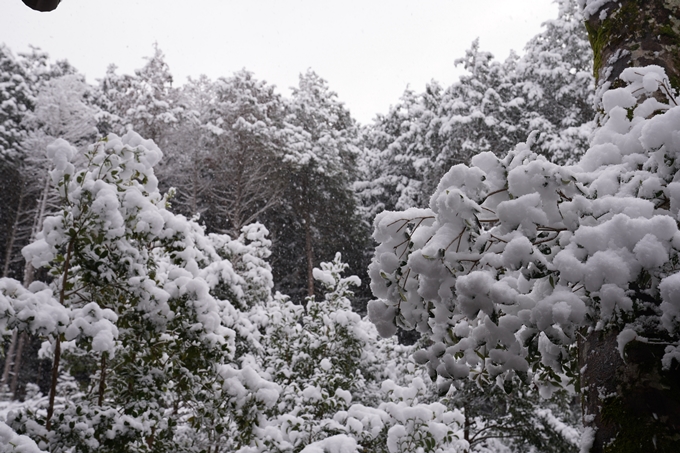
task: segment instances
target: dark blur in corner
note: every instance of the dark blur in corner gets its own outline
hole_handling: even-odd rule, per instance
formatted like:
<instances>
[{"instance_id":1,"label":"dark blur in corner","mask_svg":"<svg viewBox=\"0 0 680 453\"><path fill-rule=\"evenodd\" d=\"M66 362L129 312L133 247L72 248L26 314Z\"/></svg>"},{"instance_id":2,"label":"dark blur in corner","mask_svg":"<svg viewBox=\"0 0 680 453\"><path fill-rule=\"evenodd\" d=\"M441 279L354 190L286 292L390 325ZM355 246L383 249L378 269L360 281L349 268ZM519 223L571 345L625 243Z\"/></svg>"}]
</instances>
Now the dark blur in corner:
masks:
<instances>
[{"instance_id":1,"label":"dark blur in corner","mask_svg":"<svg viewBox=\"0 0 680 453\"><path fill-rule=\"evenodd\" d=\"M25 5L32 9L42 12L47 12L55 10L59 4L61 0L22 0Z\"/></svg>"}]
</instances>

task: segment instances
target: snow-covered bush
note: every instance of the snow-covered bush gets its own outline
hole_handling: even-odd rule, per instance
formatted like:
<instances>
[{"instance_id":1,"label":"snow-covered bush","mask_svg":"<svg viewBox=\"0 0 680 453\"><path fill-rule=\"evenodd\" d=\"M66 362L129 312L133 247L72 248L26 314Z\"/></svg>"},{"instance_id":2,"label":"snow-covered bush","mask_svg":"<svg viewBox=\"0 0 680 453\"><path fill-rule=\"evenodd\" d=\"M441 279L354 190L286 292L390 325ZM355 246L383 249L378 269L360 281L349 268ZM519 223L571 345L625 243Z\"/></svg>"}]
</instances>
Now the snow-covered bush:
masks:
<instances>
[{"instance_id":1,"label":"snow-covered bush","mask_svg":"<svg viewBox=\"0 0 680 453\"><path fill-rule=\"evenodd\" d=\"M235 362L237 333L246 344L255 328L244 321L229 300L214 297L226 291L241 305L260 297L267 301L272 284L270 270L263 260L267 255L266 230L260 226L244 227L243 237L234 243L226 236L205 235L202 226L166 210L167 199L159 193L152 167L162 156L155 144L131 132L122 137L112 136L90 147L83 157L62 139L47 148L55 169L50 173L62 199L59 213L46 219L38 239L24 249L24 255L35 267L46 267L53 279L49 285L36 281L27 289L13 279L0 280L0 323L4 334L15 328L37 334L49 341L42 349L54 358L53 381L47 406L9 415L12 427L39 440L40 445L54 452L76 448L80 451L162 450L168 448L192 451L208 442L216 442L235 423L229 438L246 443L262 412L277 399L277 385L257 377L250 367ZM71 390L68 399L56 379L75 365L92 377ZM237 272L223 254L239 259ZM243 404L253 408L255 415L244 417ZM240 381L251 391L235 391Z\"/></svg>"},{"instance_id":2,"label":"snow-covered bush","mask_svg":"<svg viewBox=\"0 0 680 453\"><path fill-rule=\"evenodd\" d=\"M2 422L0 422L0 453L44 453L44 451L39 448L33 440L26 436L18 435L8 426Z\"/></svg>"},{"instance_id":3,"label":"snow-covered bush","mask_svg":"<svg viewBox=\"0 0 680 453\"><path fill-rule=\"evenodd\" d=\"M390 453L418 451L428 452L463 451L468 444L462 440L462 413L435 401L432 383L409 357L412 348L399 345L393 340L380 339L374 326L351 310L349 286L360 283L355 276L344 278L340 275L346 267L338 253L333 262L321 264L320 269L314 269L314 276L327 290L322 301L309 298L305 307L295 305L279 294L266 307L267 318L262 321L265 333L262 338L264 350L263 363L267 365L266 371L281 388L281 396L266 428L259 431L260 449L243 451L274 451L297 452L336 451L347 452L372 451Z\"/></svg>"},{"instance_id":4,"label":"snow-covered bush","mask_svg":"<svg viewBox=\"0 0 680 453\"><path fill-rule=\"evenodd\" d=\"M266 308L267 317L263 342L266 353L265 365L268 373L282 388L281 398L277 406L282 440L292 447L303 446L339 431L332 419L336 412L347 408L365 386L367 370L373 365L364 351L369 339L364 330L365 322L352 310L349 298L352 294L350 287L360 283L356 275L344 278L340 275L347 266L338 253L332 263L321 263L321 269L314 268L314 277L327 289L323 301L316 301L313 297L308 298L306 306L294 305L284 297L279 296L270 301Z\"/></svg>"},{"instance_id":5,"label":"snow-covered bush","mask_svg":"<svg viewBox=\"0 0 680 453\"><path fill-rule=\"evenodd\" d=\"M620 76L623 86L602 92L603 115L590 147L579 163L571 166L557 166L532 152L533 137L502 158L486 152L473 157L471 166L456 165L443 177L427 208L382 213L375 220L375 238L379 243L370 269L373 293L382 299L369 304L369 315L383 336L393 335L397 327L416 329L432 341L430 346L416 353L414 358L439 376L444 389L452 381L470 378L478 381L502 384L517 377L528 383L534 381L546 396L556 389L578 385L578 370L598 357L591 354L578 366L576 352L578 336L614 331L620 356L624 358L631 342L665 344L664 368L669 369L678 356L680 325L678 262L680 246L678 228L678 116L680 112L662 67L626 68Z\"/></svg>"}]
</instances>

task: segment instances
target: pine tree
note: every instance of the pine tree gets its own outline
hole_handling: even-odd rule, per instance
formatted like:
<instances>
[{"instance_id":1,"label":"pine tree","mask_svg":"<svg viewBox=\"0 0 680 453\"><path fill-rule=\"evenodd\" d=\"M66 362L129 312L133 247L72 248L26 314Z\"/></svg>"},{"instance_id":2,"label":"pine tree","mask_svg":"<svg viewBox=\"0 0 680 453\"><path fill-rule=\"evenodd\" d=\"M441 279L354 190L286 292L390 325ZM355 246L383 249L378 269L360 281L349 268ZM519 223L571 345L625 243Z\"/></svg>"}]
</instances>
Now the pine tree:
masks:
<instances>
[{"instance_id":1,"label":"pine tree","mask_svg":"<svg viewBox=\"0 0 680 453\"><path fill-rule=\"evenodd\" d=\"M35 97L30 77L24 66L14 56L6 46L2 44L0 51L0 188L4 194L0 211L0 256L2 262L2 276L8 276L13 258L14 240L13 233L17 215L22 209L23 191L24 186L20 169L23 156L22 143L27 135L22 123L34 107Z\"/></svg>"},{"instance_id":2,"label":"pine tree","mask_svg":"<svg viewBox=\"0 0 680 453\"><path fill-rule=\"evenodd\" d=\"M424 197L423 181L427 172L431 171L432 164L431 155L432 123L436 120L442 89L433 81L426 89L425 93L418 95L411 90L406 90L398 104L392 107L387 115L377 117L373 125L366 129L360 167L363 173L357 188L368 222L371 222L377 213L383 210L403 209L409 206L425 206L427 201Z\"/></svg>"},{"instance_id":3,"label":"pine tree","mask_svg":"<svg viewBox=\"0 0 680 453\"><path fill-rule=\"evenodd\" d=\"M281 97L274 92L274 87L254 78L253 74L244 70L236 73L228 79L220 79L215 85L215 101L208 115L206 129L206 146L211 150L208 162L212 182L206 203L207 211L203 218L211 230L228 232L237 236L243 226L262 219L266 212L278 205L283 193L281 161L285 141L284 118L284 106Z\"/></svg>"},{"instance_id":4,"label":"pine tree","mask_svg":"<svg viewBox=\"0 0 680 453\"><path fill-rule=\"evenodd\" d=\"M297 298L303 290L307 296L315 294L314 281L312 273L315 262L340 250L344 254L353 271L361 269L363 260L363 247L367 239L364 227L356 212L356 202L352 186L356 174L357 142L357 129L348 112L329 88L326 81L313 72L309 71L300 76L299 86L293 90L293 96L289 103L286 122L291 126L283 159L287 177L284 197L286 204L270 217L269 223L273 228L273 265L280 288L290 295Z\"/></svg>"},{"instance_id":5,"label":"pine tree","mask_svg":"<svg viewBox=\"0 0 680 453\"><path fill-rule=\"evenodd\" d=\"M174 189L175 193L171 201L173 210L188 217L202 216L209 207L208 203L213 183L211 159L211 149L208 144L210 135L208 128L210 114L215 102L215 83L205 76L195 80L191 79L180 90L178 97L180 103L186 107L183 119L171 132L164 154L164 158L159 164L157 171L161 186L167 190Z\"/></svg>"},{"instance_id":6,"label":"pine tree","mask_svg":"<svg viewBox=\"0 0 680 453\"><path fill-rule=\"evenodd\" d=\"M456 60L469 74L463 76L443 93L432 133L441 145L432 147L434 166L427 175L424 187L425 193L432 193L441 177L449 168L459 163L468 162L471 157L479 153L489 151L500 154L508 151L525 133L518 126L522 101L517 92L514 70L517 58L513 53L504 64L496 61L491 53L480 50L479 41L475 40L463 59Z\"/></svg>"},{"instance_id":7,"label":"pine tree","mask_svg":"<svg viewBox=\"0 0 680 453\"><path fill-rule=\"evenodd\" d=\"M21 124L24 118L33 108L34 96L31 89L31 83L27 72L23 65L18 61L4 43L0 48L0 152L0 156L3 160L13 157L18 157L21 153L20 144L24 136Z\"/></svg>"},{"instance_id":8,"label":"pine tree","mask_svg":"<svg viewBox=\"0 0 680 453\"><path fill-rule=\"evenodd\" d=\"M594 125L594 79L592 75L592 50L583 23L583 18L574 0L560 0L558 17L543 24L545 30L530 40L525 47L525 54L518 63L518 80L525 103L522 108L521 128L528 131L539 131L541 135L537 139L537 151L556 163L574 163L585 153Z\"/></svg>"},{"instance_id":9,"label":"pine tree","mask_svg":"<svg viewBox=\"0 0 680 453\"><path fill-rule=\"evenodd\" d=\"M126 75L120 76L115 73L115 64L109 67L106 75L100 84L108 104L105 109L117 116L111 118L114 127L118 121L125 129L131 128L143 136L153 140L160 146L165 147L169 132L179 122L185 109L177 103L175 91L172 87L173 79L163 53L156 43L152 57L147 57L147 63L140 69L136 70L134 76ZM123 130L112 130L119 133Z\"/></svg>"}]
</instances>

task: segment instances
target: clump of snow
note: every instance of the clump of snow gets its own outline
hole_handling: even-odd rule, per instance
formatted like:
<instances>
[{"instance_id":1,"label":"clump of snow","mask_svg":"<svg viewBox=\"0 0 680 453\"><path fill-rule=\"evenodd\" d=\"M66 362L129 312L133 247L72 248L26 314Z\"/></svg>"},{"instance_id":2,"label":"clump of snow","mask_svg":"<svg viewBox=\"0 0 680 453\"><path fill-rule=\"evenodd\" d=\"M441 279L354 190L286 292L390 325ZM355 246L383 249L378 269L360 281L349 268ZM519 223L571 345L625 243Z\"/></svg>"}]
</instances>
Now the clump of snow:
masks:
<instances>
[{"instance_id":1,"label":"clump of snow","mask_svg":"<svg viewBox=\"0 0 680 453\"><path fill-rule=\"evenodd\" d=\"M594 428L590 427L586 427L581 435L581 437L579 453L589 453L593 445L595 438L595 434L596 432Z\"/></svg>"},{"instance_id":2,"label":"clump of snow","mask_svg":"<svg viewBox=\"0 0 680 453\"><path fill-rule=\"evenodd\" d=\"M632 329L624 329L618 334L617 339L617 347L622 359L626 360L625 359L624 351L627 344L637 339L638 337L637 333Z\"/></svg>"},{"instance_id":3,"label":"clump of snow","mask_svg":"<svg viewBox=\"0 0 680 453\"><path fill-rule=\"evenodd\" d=\"M338 434L313 443L306 446L300 453L358 453L362 450L359 446L354 438L343 434Z\"/></svg>"},{"instance_id":4,"label":"clump of snow","mask_svg":"<svg viewBox=\"0 0 680 453\"><path fill-rule=\"evenodd\" d=\"M598 12L602 7L608 3L612 2L614 0L578 0L578 5L582 8L584 19L588 19L592 15ZM604 20L604 17L600 16L600 19Z\"/></svg>"},{"instance_id":5,"label":"clump of snow","mask_svg":"<svg viewBox=\"0 0 680 453\"><path fill-rule=\"evenodd\" d=\"M17 435L11 428L1 421L0 422L0 453L44 453L32 439L24 435Z\"/></svg>"}]
</instances>

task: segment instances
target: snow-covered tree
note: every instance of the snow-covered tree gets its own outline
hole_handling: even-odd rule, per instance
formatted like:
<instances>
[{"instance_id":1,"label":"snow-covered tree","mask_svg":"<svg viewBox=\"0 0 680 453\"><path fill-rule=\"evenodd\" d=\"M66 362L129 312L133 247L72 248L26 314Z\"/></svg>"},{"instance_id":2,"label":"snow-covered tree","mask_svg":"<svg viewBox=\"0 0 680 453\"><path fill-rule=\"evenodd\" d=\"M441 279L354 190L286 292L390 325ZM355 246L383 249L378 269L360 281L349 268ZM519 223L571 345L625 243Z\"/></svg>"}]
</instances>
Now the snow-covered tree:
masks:
<instances>
[{"instance_id":1,"label":"snow-covered tree","mask_svg":"<svg viewBox=\"0 0 680 453\"><path fill-rule=\"evenodd\" d=\"M522 131L518 127L521 106L524 100L518 96L513 70L518 56L512 54L504 64L496 61L491 53L482 51L476 39L463 58L456 61L468 72L442 94L437 120L434 125L441 146L431 150L435 164L427 180L426 193L431 193L442 175L453 165L468 162L471 157L481 152L489 151L500 154L512 148L513 144L521 137Z\"/></svg>"},{"instance_id":2,"label":"snow-covered tree","mask_svg":"<svg viewBox=\"0 0 680 453\"><path fill-rule=\"evenodd\" d=\"M31 87L31 82L25 67L21 64L4 43L0 48L0 156L3 160L9 157L18 157L21 151L20 144L24 136L25 132L21 125L24 118L33 108L34 97Z\"/></svg>"},{"instance_id":3,"label":"snow-covered tree","mask_svg":"<svg viewBox=\"0 0 680 453\"><path fill-rule=\"evenodd\" d=\"M147 58L147 63L140 69L135 70L135 76L116 74L115 64L109 67L105 76L100 82L101 89L106 99L104 110L113 114L108 120L113 133L121 133L120 126L124 129L131 128L144 137L154 140L158 145L164 147L170 130L177 125L185 109L176 101L176 93L172 86L173 79L163 53L155 43L153 56Z\"/></svg>"},{"instance_id":4,"label":"snow-covered tree","mask_svg":"<svg viewBox=\"0 0 680 453\"><path fill-rule=\"evenodd\" d=\"M357 452L369 450L382 453L433 452L453 451L462 453L469 444L462 438L463 415L456 409L450 409L440 402L434 401L431 383L407 356L408 347L401 346L393 340L379 340L376 329L352 310L349 298L352 294L349 288L359 283L357 276L341 277L346 267L338 253L333 262L323 263L312 272L325 289L324 299L317 301L313 296L308 298L306 306L294 305L287 298L279 296L257 310L267 312L263 323L263 362L268 366L266 371L281 388L280 398L269 427L259 435L266 452L305 452L330 451Z\"/></svg>"},{"instance_id":5,"label":"snow-covered tree","mask_svg":"<svg viewBox=\"0 0 680 453\"><path fill-rule=\"evenodd\" d=\"M2 260L2 276L8 276L13 258L12 253L14 249L15 237L14 233L17 216L23 209L24 195L24 186L22 178L21 166L23 155L22 143L26 137L28 131L21 125L33 109L35 100L33 85L27 70L5 45L0 45L0 189L3 194L0 212L0 260Z\"/></svg>"},{"instance_id":6,"label":"snow-covered tree","mask_svg":"<svg viewBox=\"0 0 680 453\"><path fill-rule=\"evenodd\" d=\"M215 99L207 116L207 121L204 127L207 141L206 145L211 151L206 163L211 179L209 194L205 202L206 212L203 217L211 229L227 231L233 234L238 233L243 226L262 219L264 214L279 203L283 190L281 162L285 140L284 105L280 96L274 92L274 87L256 79L251 72L243 70L228 78L219 79L214 86Z\"/></svg>"},{"instance_id":7,"label":"snow-covered tree","mask_svg":"<svg viewBox=\"0 0 680 453\"><path fill-rule=\"evenodd\" d=\"M12 327L38 334L49 340L43 348L53 359L52 384L46 407L13 414L9 421L18 432L28 434L55 453L75 447L82 451L177 451L178 425L184 427L181 450L194 451L194 446L218 439L226 418L238 416L241 395L232 393L230 379L246 380L250 372L230 363L234 356L238 313L228 300L214 299L213 291L227 287L235 298L245 299L244 293L257 285L271 288L271 275L257 269L265 252L248 243L263 241L259 228L245 230L241 246L228 246L229 240L220 236L205 236L200 226L166 210L167 199L160 195L152 168L162 155L154 144L131 131L121 138L112 135L89 148L83 157L65 141L59 139L47 149L55 169L50 173L62 199L59 213L46 219L38 240L24 249L24 254L35 267L47 267L53 279L50 286L36 281L27 289L12 279L1 280L3 335ZM85 373L85 391L64 395L58 384L63 373L78 365ZM217 251L225 248L243 261L238 272ZM249 403L264 407L273 400L267 392ZM247 385L271 387L277 396L275 384L250 380ZM198 402L223 401L218 406ZM258 420L247 419L250 427ZM84 160L81 170L77 162Z\"/></svg>"},{"instance_id":8,"label":"snow-covered tree","mask_svg":"<svg viewBox=\"0 0 680 453\"><path fill-rule=\"evenodd\" d=\"M214 179L212 178L211 149L208 145L210 134L206 129L215 100L215 83L205 76L195 79L191 79L179 89L178 99L186 108L182 121L171 131L167 146L164 150L164 158L159 164L157 172L161 186L167 190L174 188L175 194L171 202L175 212L191 217L203 214L208 208L207 204Z\"/></svg>"},{"instance_id":9,"label":"snow-covered tree","mask_svg":"<svg viewBox=\"0 0 680 453\"><path fill-rule=\"evenodd\" d=\"M379 243L371 269L373 292L383 299L369 305L369 313L383 335L392 335L398 326L417 329L433 342L414 356L442 379L442 383L467 379L500 384L516 379L536 384L546 397L559 388L581 388L586 430L581 445L585 451L674 451L677 447L677 384L680 380L677 259L678 222L675 190L678 112L673 78L679 69L672 58L678 46L667 34L678 30L672 19L679 9L662 1L646 2L641 14L638 2L581 1L594 49L601 111L600 126L583 158L575 166L557 166L534 152L535 134L502 158L486 152L473 157L470 165L455 165L441 180L427 208L379 214L374 237Z\"/></svg>"},{"instance_id":10,"label":"snow-covered tree","mask_svg":"<svg viewBox=\"0 0 680 453\"><path fill-rule=\"evenodd\" d=\"M517 64L517 80L524 100L519 128L526 131L540 131L536 151L556 163L573 163L585 153L594 125L594 78L592 74L592 51L583 23L583 19L575 0L558 0L558 18L544 22L545 30L530 40L525 47L525 53Z\"/></svg>"},{"instance_id":11,"label":"snow-covered tree","mask_svg":"<svg viewBox=\"0 0 680 453\"><path fill-rule=\"evenodd\" d=\"M51 207L50 203L56 196L49 176L50 166L44 150L56 137L63 137L80 146L90 143L97 135L96 123L97 109L92 106L91 99L92 90L67 62L51 63L46 54L34 48L31 53L23 55L19 61L29 83L33 96L33 109L25 112L21 124L23 137L20 143L21 153L16 156L15 178L7 177L13 184L6 198L15 202L11 209L6 209L5 214L12 223L7 229L2 276L15 276L21 278L27 287L33 279L33 268L29 263L25 263L20 252L21 248L33 240L42 227L42 222ZM24 334L18 337L15 332L7 349L8 357L4 364L0 386L7 384L15 397L24 390L19 378L23 352L29 337Z\"/></svg>"},{"instance_id":12,"label":"snow-covered tree","mask_svg":"<svg viewBox=\"0 0 680 453\"><path fill-rule=\"evenodd\" d=\"M575 160L584 153L594 124L592 54L575 0L560 0L558 18L544 23L545 30L528 42L523 57L512 54L505 62L499 62L488 52L483 51L477 39L458 62L467 72L459 80L445 89L432 81L420 95L407 90L400 102L385 117L379 116L365 133L363 163L367 170L357 188L367 216L371 218L382 209L405 209L409 207L427 207L429 195L435 190L439 180L454 164L467 163L473 155L488 151L501 155L513 148L515 143L526 140L530 132L537 131L541 134L535 139L535 151L558 163Z\"/></svg>"},{"instance_id":13,"label":"snow-covered tree","mask_svg":"<svg viewBox=\"0 0 680 453\"><path fill-rule=\"evenodd\" d=\"M403 209L410 206L425 206L423 183L432 166L431 154L432 150L432 123L437 117L442 89L433 81L422 94L418 95L411 90L406 90L399 103L391 108L387 115L377 117L373 125L364 130L363 146L364 150L360 157L361 161L360 169L363 173L355 186L365 211L364 215L370 223L377 213L383 210Z\"/></svg>"},{"instance_id":14,"label":"snow-covered tree","mask_svg":"<svg viewBox=\"0 0 680 453\"><path fill-rule=\"evenodd\" d=\"M310 70L300 76L298 88L293 89L292 99L288 102L288 114L286 120L289 126L289 134L283 159L285 166L286 185L284 196L286 203L268 218L274 234L273 263L280 287L293 297L299 298L302 284L305 288L304 293L309 296L315 293L312 271L319 259L330 259L336 251L341 251L354 272L359 272L363 258L363 249L367 237L360 219L356 213L356 200L351 186L356 176L357 140L357 129L354 121L347 110L330 89L327 82Z\"/></svg>"}]
</instances>

